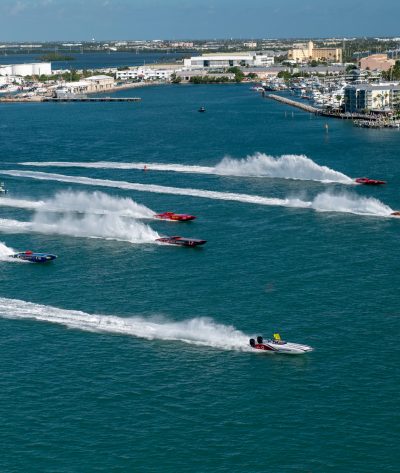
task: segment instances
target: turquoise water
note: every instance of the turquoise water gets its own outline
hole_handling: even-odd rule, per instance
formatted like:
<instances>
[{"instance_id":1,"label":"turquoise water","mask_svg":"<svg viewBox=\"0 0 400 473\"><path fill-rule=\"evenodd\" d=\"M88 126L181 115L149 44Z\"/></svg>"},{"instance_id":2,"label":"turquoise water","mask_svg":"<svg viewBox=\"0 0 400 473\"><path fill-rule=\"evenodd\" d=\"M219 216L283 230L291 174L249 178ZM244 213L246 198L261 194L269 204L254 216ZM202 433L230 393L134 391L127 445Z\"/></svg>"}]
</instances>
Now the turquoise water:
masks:
<instances>
[{"instance_id":1,"label":"turquoise water","mask_svg":"<svg viewBox=\"0 0 400 473\"><path fill-rule=\"evenodd\" d=\"M60 258L48 266L11 262L0 246L0 356L2 361L0 416L0 471L77 472L85 471L242 472L246 470L296 472L397 472L399 468L397 412L400 263L398 257L400 222L387 216L400 206L399 131L359 130L347 122L330 120L327 134L324 120L313 116L261 98L243 85L151 87L134 92L143 98L141 103L7 104L0 106L0 154L6 183L8 204L0 206L1 242L8 248L55 252ZM221 175L212 170L226 155L241 160L258 152L273 156L296 155L297 171L307 177L310 163L299 155L344 174L330 183L267 177L257 161L250 164L252 176L238 176L237 164ZM277 331L288 340L311 345L316 351L303 357L263 356L246 351L247 338L260 334L268 336ZM21 166L25 162L55 161L132 163L141 162L174 165L172 171L111 168ZM209 240L205 247L194 250L154 244L155 231L160 235L180 234ZM177 224L142 218L166 210L192 213L198 217L193 223ZM346 177L366 176L387 179L388 185L378 188L347 185ZM226 194L203 194L201 190L247 195L247 202L226 199ZM182 172L181 165L210 167L209 173ZM168 186L171 193L154 192L152 185ZM58 181L37 172L69 176ZM196 111L202 104L208 111L202 115ZM282 199L268 202L253 196ZM77 183L78 177L90 178L83 184Z\"/></svg>"}]
</instances>

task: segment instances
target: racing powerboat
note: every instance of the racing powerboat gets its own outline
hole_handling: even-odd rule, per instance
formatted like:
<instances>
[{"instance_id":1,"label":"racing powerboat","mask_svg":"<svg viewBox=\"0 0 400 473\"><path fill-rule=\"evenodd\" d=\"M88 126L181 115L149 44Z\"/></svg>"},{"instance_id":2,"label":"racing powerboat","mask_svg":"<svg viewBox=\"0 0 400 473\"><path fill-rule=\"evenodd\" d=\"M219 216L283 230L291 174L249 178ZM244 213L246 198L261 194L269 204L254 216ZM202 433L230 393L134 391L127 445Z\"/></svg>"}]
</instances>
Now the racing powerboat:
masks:
<instances>
[{"instance_id":1,"label":"racing powerboat","mask_svg":"<svg viewBox=\"0 0 400 473\"><path fill-rule=\"evenodd\" d=\"M202 106L202 108L201 106L199 110L198 108L198 112L202 113L206 112L206 110L204 106Z\"/></svg>"},{"instance_id":2,"label":"racing powerboat","mask_svg":"<svg viewBox=\"0 0 400 473\"><path fill-rule=\"evenodd\" d=\"M391 216L400 217L400 211L395 211L390 214Z\"/></svg>"},{"instance_id":3,"label":"racing powerboat","mask_svg":"<svg viewBox=\"0 0 400 473\"><path fill-rule=\"evenodd\" d=\"M264 341L262 336L258 336L256 340L250 338L250 345L253 349L263 351L274 353L283 354L298 355L307 353L313 351L313 348L307 345L299 344L285 341L281 339L280 335L277 333L274 334L272 339Z\"/></svg>"},{"instance_id":4,"label":"racing powerboat","mask_svg":"<svg viewBox=\"0 0 400 473\"><path fill-rule=\"evenodd\" d=\"M172 212L165 212L158 214L154 215L154 217L161 220L178 221L190 221L195 219L196 217L192 215L186 214L179 214Z\"/></svg>"},{"instance_id":5,"label":"racing powerboat","mask_svg":"<svg viewBox=\"0 0 400 473\"><path fill-rule=\"evenodd\" d=\"M202 245L206 243L206 240L196 239L192 238L188 238L177 236L170 236L168 237L163 237L156 239L156 241L164 243L173 245L190 247L194 247Z\"/></svg>"},{"instance_id":6,"label":"racing powerboat","mask_svg":"<svg viewBox=\"0 0 400 473\"><path fill-rule=\"evenodd\" d=\"M57 258L57 256L52 254L44 253L38 253L28 250L24 252L21 252L10 255L11 257L35 263L45 263L53 260Z\"/></svg>"},{"instance_id":7,"label":"racing powerboat","mask_svg":"<svg viewBox=\"0 0 400 473\"><path fill-rule=\"evenodd\" d=\"M356 183L366 185L379 185L386 184L386 181L373 179L372 179L364 177L362 178L356 178L355 181Z\"/></svg>"},{"instance_id":8,"label":"racing powerboat","mask_svg":"<svg viewBox=\"0 0 400 473\"><path fill-rule=\"evenodd\" d=\"M7 189L5 187L3 182L0 182L0 196L1 194L5 194L7 193Z\"/></svg>"}]
</instances>

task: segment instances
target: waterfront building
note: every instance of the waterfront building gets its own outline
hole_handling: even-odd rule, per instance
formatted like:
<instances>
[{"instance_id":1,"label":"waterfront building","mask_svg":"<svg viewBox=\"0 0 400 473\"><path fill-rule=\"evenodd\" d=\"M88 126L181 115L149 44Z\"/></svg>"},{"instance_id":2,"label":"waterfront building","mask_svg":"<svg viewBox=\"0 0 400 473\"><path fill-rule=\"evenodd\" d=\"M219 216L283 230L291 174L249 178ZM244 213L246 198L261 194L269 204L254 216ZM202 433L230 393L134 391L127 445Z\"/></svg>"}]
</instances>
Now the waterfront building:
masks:
<instances>
[{"instance_id":1,"label":"waterfront building","mask_svg":"<svg viewBox=\"0 0 400 473\"><path fill-rule=\"evenodd\" d=\"M94 76L88 77L84 80L88 83L88 92L101 92L106 91L113 88L115 82L113 77L106 75L96 75Z\"/></svg>"},{"instance_id":2,"label":"waterfront building","mask_svg":"<svg viewBox=\"0 0 400 473\"><path fill-rule=\"evenodd\" d=\"M395 60L389 59L387 54L374 54L360 59L359 64L360 69L367 70L365 69L371 70L375 70L386 71L395 65Z\"/></svg>"},{"instance_id":3,"label":"waterfront building","mask_svg":"<svg viewBox=\"0 0 400 473\"><path fill-rule=\"evenodd\" d=\"M243 71L244 75L247 76L250 74L256 74L258 79L263 80L267 79L276 78L279 73L280 72L289 70L288 69L288 67L280 66L274 66L276 67L256 68L248 67L250 68L244 68Z\"/></svg>"},{"instance_id":4,"label":"waterfront building","mask_svg":"<svg viewBox=\"0 0 400 473\"><path fill-rule=\"evenodd\" d=\"M173 48L193 48L194 44L192 41L177 41L175 42L171 42L170 45Z\"/></svg>"},{"instance_id":5,"label":"waterfront building","mask_svg":"<svg viewBox=\"0 0 400 473\"><path fill-rule=\"evenodd\" d=\"M400 103L400 84L379 84L373 85L369 84L347 85L344 90L344 103L346 112L359 113L367 111L384 112L390 112Z\"/></svg>"},{"instance_id":6,"label":"waterfront building","mask_svg":"<svg viewBox=\"0 0 400 473\"><path fill-rule=\"evenodd\" d=\"M6 65L0 65L0 76L31 76L38 75L36 76L45 75L51 75L51 62L39 62L37 63L16 64Z\"/></svg>"},{"instance_id":7,"label":"waterfront building","mask_svg":"<svg viewBox=\"0 0 400 473\"><path fill-rule=\"evenodd\" d=\"M235 74L222 72L218 73L213 72L209 72L205 70L190 71L184 70L179 70L181 71L176 71L176 76L180 78L182 83L189 82L192 77L204 77L206 76L212 78L218 79L222 77L226 77L230 80L234 80L235 78Z\"/></svg>"},{"instance_id":8,"label":"waterfront building","mask_svg":"<svg viewBox=\"0 0 400 473\"><path fill-rule=\"evenodd\" d=\"M104 91L112 90L115 84L114 78L106 75L95 75L87 78L83 80L70 82L65 82L58 86L53 88L57 97L63 97L77 95L83 95L87 93L106 92Z\"/></svg>"},{"instance_id":9,"label":"waterfront building","mask_svg":"<svg viewBox=\"0 0 400 473\"><path fill-rule=\"evenodd\" d=\"M242 66L257 67L269 66L274 64L274 57L269 54L252 52L241 53L237 52L236 53L226 54L207 54L200 56L194 56L184 60L184 68L189 70L192 69L220 69L232 67L238 67Z\"/></svg>"},{"instance_id":10,"label":"waterfront building","mask_svg":"<svg viewBox=\"0 0 400 473\"><path fill-rule=\"evenodd\" d=\"M174 71L173 69L156 69L149 67L140 67L136 68L132 68L116 72L116 78L120 80L161 80L168 81L171 77Z\"/></svg>"},{"instance_id":11,"label":"waterfront building","mask_svg":"<svg viewBox=\"0 0 400 473\"><path fill-rule=\"evenodd\" d=\"M306 45L302 44L294 47L288 51L288 60L296 62L307 62L313 60L322 61L342 63L342 48L315 48L313 42L309 41Z\"/></svg>"}]
</instances>

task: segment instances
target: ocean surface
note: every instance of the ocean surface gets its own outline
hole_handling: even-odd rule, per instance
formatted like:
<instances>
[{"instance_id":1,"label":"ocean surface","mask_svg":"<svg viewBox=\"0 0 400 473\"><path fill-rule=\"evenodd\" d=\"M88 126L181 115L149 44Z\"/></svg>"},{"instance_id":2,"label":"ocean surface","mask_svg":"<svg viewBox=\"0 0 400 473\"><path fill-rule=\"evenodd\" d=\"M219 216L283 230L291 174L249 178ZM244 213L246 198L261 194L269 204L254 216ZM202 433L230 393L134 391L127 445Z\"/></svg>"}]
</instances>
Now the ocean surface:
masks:
<instances>
[{"instance_id":1,"label":"ocean surface","mask_svg":"<svg viewBox=\"0 0 400 473\"><path fill-rule=\"evenodd\" d=\"M84 52L83 54L77 53L72 53L63 50L58 52L59 54L73 57L74 59L70 61L52 61L52 69L82 69L111 68L127 66L140 66L144 64L174 62L189 53L170 52L172 53L135 53L131 52L91 53ZM26 54L4 54L3 51L0 55L0 64L16 64L36 62L41 62L40 57L44 54L48 54L42 52Z\"/></svg>"},{"instance_id":2,"label":"ocean surface","mask_svg":"<svg viewBox=\"0 0 400 473\"><path fill-rule=\"evenodd\" d=\"M261 97L246 85L186 86L157 86L119 92L123 96L140 95L139 103L0 104L0 169L8 194L0 198L0 472L230 472L399 472L398 377L399 351L400 221L389 214L400 207L400 131L358 129L346 121L321 119ZM303 356L265 355L249 351L248 339L259 334L268 337L277 332L286 340L312 345L314 352ZM47 266L18 262L7 256L14 251L27 249L56 253L59 259ZM162 235L180 235L207 239L206 246L195 249L156 244L154 239ZM191 224L154 221L153 214L167 210L197 215ZM364 176L388 180L384 187L354 186L353 178Z\"/></svg>"}]
</instances>

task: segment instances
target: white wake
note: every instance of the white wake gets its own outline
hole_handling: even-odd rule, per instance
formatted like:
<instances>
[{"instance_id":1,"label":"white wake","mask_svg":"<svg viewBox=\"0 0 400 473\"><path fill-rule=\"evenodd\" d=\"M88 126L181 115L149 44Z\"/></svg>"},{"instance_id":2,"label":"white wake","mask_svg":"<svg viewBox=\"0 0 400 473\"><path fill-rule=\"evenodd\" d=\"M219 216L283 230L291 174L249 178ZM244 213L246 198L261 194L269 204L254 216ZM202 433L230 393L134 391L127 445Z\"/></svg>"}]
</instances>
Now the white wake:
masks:
<instances>
[{"instance_id":1,"label":"white wake","mask_svg":"<svg viewBox=\"0 0 400 473\"><path fill-rule=\"evenodd\" d=\"M17 177L23 177L48 181L55 181L103 187L117 188L126 190L198 197L217 200L234 201L262 205L312 209L317 211L336 212L379 217L389 217L393 210L378 200L373 198L363 197L345 192L338 194L327 192L320 193L311 201L307 201L294 197L288 197L284 199L245 194L213 191L198 189L173 187L150 184L133 183L124 181L117 181L76 176L72 176L41 172L9 170L11 171L0 171L0 173Z\"/></svg>"},{"instance_id":2,"label":"white wake","mask_svg":"<svg viewBox=\"0 0 400 473\"><path fill-rule=\"evenodd\" d=\"M162 317L145 318L141 317L122 317L107 315L88 314L84 312L57 308L50 306L27 302L15 299L0 298L0 316L9 319L31 319L39 321L63 325L69 328L93 332L99 332L132 336L149 340L155 340L178 341L194 345L205 346L226 350L249 351L248 344L249 337L233 327L217 323L209 318L195 318L179 322L170 321Z\"/></svg>"},{"instance_id":3,"label":"white wake","mask_svg":"<svg viewBox=\"0 0 400 473\"><path fill-rule=\"evenodd\" d=\"M113 196L100 192L70 191L57 192L54 197L43 200L35 200L19 199L4 197L0 198L0 206L51 212L74 212L99 214L116 214L123 217L142 219L150 219L154 217L155 212L129 198L125 198Z\"/></svg>"},{"instance_id":4,"label":"white wake","mask_svg":"<svg viewBox=\"0 0 400 473\"><path fill-rule=\"evenodd\" d=\"M16 258L12 258L9 256L17 252L13 248L6 246L4 242L0 242L0 261L15 262L24 262L24 261Z\"/></svg>"},{"instance_id":5,"label":"white wake","mask_svg":"<svg viewBox=\"0 0 400 473\"><path fill-rule=\"evenodd\" d=\"M60 215L38 212L33 216L32 220L27 222L9 219L0 219L0 231L10 233L27 233L34 232L44 234L63 235L75 237L94 238L127 242L136 244L145 243L152 243L159 237L158 233L152 230L149 226L134 220L128 220L116 215L110 214L102 215L90 214L80 215L69 213Z\"/></svg>"},{"instance_id":6,"label":"white wake","mask_svg":"<svg viewBox=\"0 0 400 473\"><path fill-rule=\"evenodd\" d=\"M70 167L104 169L136 170L161 171L229 176L252 177L260 177L318 181L324 183L354 184L354 180L342 173L316 163L306 156L302 155L285 155L278 157L269 156L263 153L257 153L242 159L235 159L226 157L214 167L163 163L141 162L131 163L102 161L94 162L22 162L21 165L43 167Z\"/></svg>"}]
</instances>

